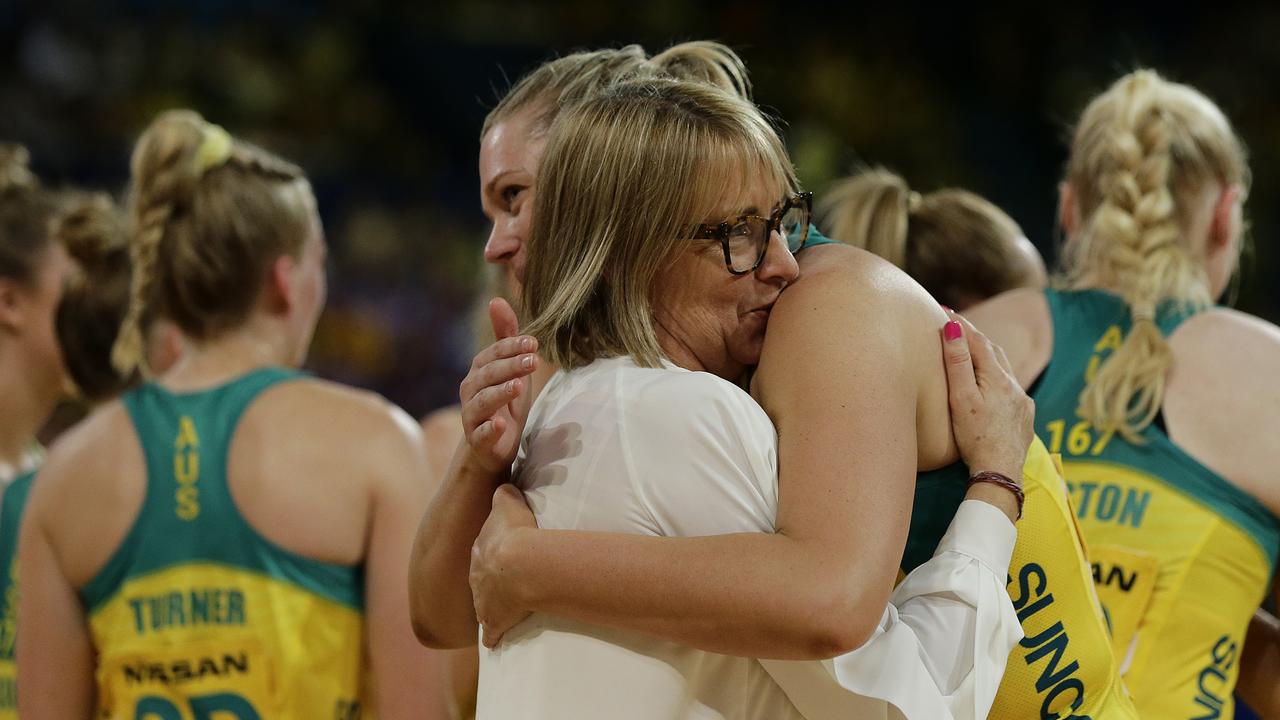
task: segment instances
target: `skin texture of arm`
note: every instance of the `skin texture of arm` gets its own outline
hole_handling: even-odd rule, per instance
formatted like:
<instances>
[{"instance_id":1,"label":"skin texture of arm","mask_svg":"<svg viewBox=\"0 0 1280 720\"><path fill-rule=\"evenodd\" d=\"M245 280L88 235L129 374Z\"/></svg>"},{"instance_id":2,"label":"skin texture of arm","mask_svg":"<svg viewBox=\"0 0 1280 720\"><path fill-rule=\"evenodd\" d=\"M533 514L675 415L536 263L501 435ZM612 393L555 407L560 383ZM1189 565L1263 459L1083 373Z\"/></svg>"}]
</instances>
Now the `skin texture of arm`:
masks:
<instances>
[{"instance_id":1,"label":"skin texture of arm","mask_svg":"<svg viewBox=\"0 0 1280 720\"><path fill-rule=\"evenodd\" d=\"M419 641L432 648L451 649L475 645L478 632L470 587L467 581L471 546L489 514L493 489L506 478L472 463L466 450L461 447L455 455L445 479L424 514L413 542L409 566L412 629Z\"/></svg>"},{"instance_id":2,"label":"skin texture of arm","mask_svg":"<svg viewBox=\"0 0 1280 720\"><path fill-rule=\"evenodd\" d=\"M18 636L17 661L22 670L18 680L21 717L38 720L49 718L90 717L93 711L95 658L88 627L77 592L62 570L44 527L44 518L48 511L46 500L35 489L25 515L19 546L19 572L22 582L18 624L22 629Z\"/></svg>"},{"instance_id":3,"label":"skin texture of arm","mask_svg":"<svg viewBox=\"0 0 1280 720\"><path fill-rule=\"evenodd\" d=\"M451 649L475 645L478 631L468 577L471 548L490 511L493 490L509 477L532 398L533 375L540 367L533 338L519 337L516 314L504 300L493 300L490 305L490 319L498 342L478 354L460 388L462 430L467 442L459 444L442 483L423 515L413 542L409 565L412 628L419 641L432 648Z\"/></svg>"},{"instance_id":4,"label":"skin texture of arm","mask_svg":"<svg viewBox=\"0 0 1280 720\"><path fill-rule=\"evenodd\" d=\"M1259 609L1251 620L1246 637L1241 660L1241 668L1236 691L1254 711L1264 718L1280 718L1280 620L1266 611ZM1275 594L1280 598L1280 585Z\"/></svg>"},{"instance_id":5,"label":"skin texture of arm","mask_svg":"<svg viewBox=\"0 0 1280 720\"><path fill-rule=\"evenodd\" d=\"M378 716L388 718L421 718L426 708L434 709L434 717L442 717L445 705L440 685L428 680L442 676L441 654L423 648L409 632L410 614L405 569L421 509L426 506L431 487L423 481L429 474L426 445L418 424L401 411L388 408L377 425L370 423L369 456L376 459L371 503L372 514L365 563L365 613L370 662L376 682Z\"/></svg>"},{"instance_id":6,"label":"skin texture of arm","mask_svg":"<svg viewBox=\"0 0 1280 720\"><path fill-rule=\"evenodd\" d=\"M124 417L123 409L113 405L87 419L53 446L32 488L22 522L18 559L21 599L18 604L17 663L22 669L18 677L19 712L23 718L89 718L94 710L96 654L78 588L88 581L123 537L141 505L141 488L112 486L102 469L141 467L141 452L117 430ZM86 548L75 556L59 549L67 547Z\"/></svg>"},{"instance_id":7,"label":"skin texture of arm","mask_svg":"<svg viewBox=\"0 0 1280 720\"><path fill-rule=\"evenodd\" d=\"M515 605L534 611L645 633L712 652L784 659L827 658L860 646L877 624L890 597L905 542L917 468L922 461L940 465L957 458L948 420L938 330L947 318L906 275L850 247L831 249L856 255L835 256L786 291L773 310L763 358L753 383L756 394L778 429L780 481L777 533L668 538L571 531L517 531L493 548L493 564L502 568ZM920 424L922 377L928 376L932 418ZM1020 457L1015 468L991 467L1018 476Z\"/></svg>"},{"instance_id":8,"label":"skin texture of arm","mask_svg":"<svg viewBox=\"0 0 1280 720\"><path fill-rule=\"evenodd\" d=\"M447 707L445 717L471 717L475 712L478 678L478 655L475 645L445 652L440 682L446 693ZM452 457L459 444L464 441L460 406L449 406L432 412L422 420L422 425L430 456L433 494L448 472Z\"/></svg>"}]
</instances>

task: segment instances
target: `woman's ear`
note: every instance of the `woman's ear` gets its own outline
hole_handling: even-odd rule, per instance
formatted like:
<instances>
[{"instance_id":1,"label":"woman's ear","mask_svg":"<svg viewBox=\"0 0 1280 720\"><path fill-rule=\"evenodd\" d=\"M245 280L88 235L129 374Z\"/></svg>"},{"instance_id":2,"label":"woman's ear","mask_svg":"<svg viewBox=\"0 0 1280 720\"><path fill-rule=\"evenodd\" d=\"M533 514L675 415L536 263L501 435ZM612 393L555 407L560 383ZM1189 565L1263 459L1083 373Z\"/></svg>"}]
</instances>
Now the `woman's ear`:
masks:
<instances>
[{"instance_id":1,"label":"woman's ear","mask_svg":"<svg viewBox=\"0 0 1280 720\"><path fill-rule=\"evenodd\" d=\"M273 260L271 265L265 289L267 306L274 312L285 313L289 311L295 303L294 299L297 265L297 259L286 253Z\"/></svg>"},{"instance_id":2,"label":"woman's ear","mask_svg":"<svg viewBox=\"0 0 1280 720\"><path fill-rule=\"evenodd\" d=\"M0 278L0 328L11 331L15 331L21 328L25 323L27 300L25 288L15 280L10 278Z\"/></svg>"},{"instance_id":3,"label":"woman's ear","mask_svg":"<svg viewBox=\"0 0 1280 720\"><path fill-rule=\"evenodd\" d=\"M1074 190L1068 182L1062 181L1059 185L1059 222L1064 234L1068 238L1072 237L1075 233L1079 220L1076 195Z\"/></svg>"},{"instance_id":4,"label":"woman's ear","mask_svg":"<svg viewBox=\"0 0 1280 720\"><path fill-rule=\"evenodd\" d=\"M1207 254L1213 254L1233 247L1240 231L1240 215L1238 211L1238 204L1242 194L1242 188L1235 184L1224 187L1214 204L1212 218L1209 228Z\"/></svg>"}]
</instances>

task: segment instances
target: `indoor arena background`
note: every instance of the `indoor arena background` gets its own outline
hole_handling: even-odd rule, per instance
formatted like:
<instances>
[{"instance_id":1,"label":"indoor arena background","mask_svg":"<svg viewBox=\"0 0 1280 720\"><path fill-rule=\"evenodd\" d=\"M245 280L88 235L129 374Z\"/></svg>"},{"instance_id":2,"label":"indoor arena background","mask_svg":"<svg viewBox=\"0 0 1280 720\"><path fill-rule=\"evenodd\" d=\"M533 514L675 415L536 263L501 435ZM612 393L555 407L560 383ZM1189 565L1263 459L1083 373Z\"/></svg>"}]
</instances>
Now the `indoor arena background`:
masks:
<instances>
[{"instance_id":1,"label":"indoor arena background","mask_svg":"<svg viewBox=\"0 0 1280 720\"><path fill-rule=\"evenodd\" d=\"M752 71L758 101L786 120L785 135L804 184L817 192L856 163L884 164L902 173L922 192L949 184L973 189L1008 210L1052 263L1056 188L1065 155L1067 125L1086 100L1128 69L1144 64L1200 88L1223 107L1250 148L1254 182L1249 204L1254 248L1237 295L1240 308L1280 323L1280 250L1276 249L1280 179L1280 6L1207 4L1189 15L1167 2L1120 10L1101 2L1029 3L998 9L878 3L720 2L657 0L613 5L587 0L554 4L476 0L381 5L370 2L311 4L263 0L42 3L0 0L0 139L28 145L36 171L49 181L122 191L131 143L159 109L184 106L301 164L312 178L332 250L331 292L309 365L323 375L378 390L416 415L453 401L473 346L467 321L481 278L481 249L488 230L479 208L476 163L479 127L486 112L510 81L554 53L637 42L653 52L685 39L720 39L740 52Z\"/></svg>"}]
</instances>

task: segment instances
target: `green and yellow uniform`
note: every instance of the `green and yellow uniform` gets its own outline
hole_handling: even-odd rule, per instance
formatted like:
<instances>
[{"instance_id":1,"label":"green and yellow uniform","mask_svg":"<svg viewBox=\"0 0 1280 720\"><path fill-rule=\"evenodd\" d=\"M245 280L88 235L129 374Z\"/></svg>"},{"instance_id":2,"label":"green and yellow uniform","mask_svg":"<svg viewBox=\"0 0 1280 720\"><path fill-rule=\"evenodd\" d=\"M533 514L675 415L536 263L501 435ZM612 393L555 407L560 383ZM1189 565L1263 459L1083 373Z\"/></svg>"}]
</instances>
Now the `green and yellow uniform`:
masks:
<instances>
[{"instance_id":1,"label":"green and yellow uniform","mask_svg":"<svg viewBox=\"0 0 1280 720\"><path fill-rule=\"evenodd\" d=\"M18 476L4 491L0 506L0 720L15 720L17 716L15 651L16 641L18 590L17 561L17 544L22 515L36 474L35 469Z\"/></svg>"},{"instance_id":2,"label":"green and yellow uniform","mask_svg":"<svg viewBox=\"0 0 1280 720\"><path fill-rule=\"evenodd\" d=\"M1031 445L1022 477L1026 502L1009 568L1008 591L1026 637L1012 651L989 717L995 720L1021 720L1025 718L1130 719L1138 717L1122 682L1079 532L1056 458L1037 438ZM930 558L966 493L967 467L958 463L939 470L919 474L903 567L906 573Z\"/></svg>"},{"instance_id":3,"label":"green and yellow uniform","mask_svg":"<svg viewBox=\"0 0 1280 720\"><path fill-rule=\"evenodd\" d=\"M1037 413L1037 432L1064 457L1065 472L1118 658L1122 658L1122 673L1144 718L1231 718L1239 656L1247 624L1268 590L1280 548L1280 523L1260 503L1188 455L1170 440L1160 419L1142 431L1143 444L1133 444L1112 433L1099 432L1077 414L1080 395L1100 363L1121 344L1130 327L1130 312L1122 299L1100 290L1046 293L1054 331L1053 358L1033 389ZM1163 334L1168 335L1189 315L1166 306L1155 319Z\"/></svg>"},{"instance_id":4,"label":"green and yellow uniform","mask_svg":"<svg viewBox=\"0 0 1280 720\"><path fill-rule=\"evenodd\" d=\"M260 535L237 510L227 482L228 450L240 417L253 400L270 387L300 376L292 371L268 367L208 391L174 394L155 384L147 384L122 397L146 457L147 488L139 516L104 568L81 591L98 657L97 698L99 717L156 720L242 720L264 718L355 718L360 712L363 643L362 568L325 563L285 550Z\"/></svg>"},{"instance_id":5,"label":"green and yellow uniform","mask_svg":"<svg viewBox=\"0 0 1280 720\"><path fill-rule=\"evenodd\" d=\"M1129 719L1138 717L1121 680L1077 525L1057 460L1038 439L1031 446L1024 469L1023 484L1026 500L1009 569L1008 590L1026 636L1012 652L989 717L995 720L1022 720L1026 718ZM960 462L939 470L918 474L910 530L902 564L904 574L931 558L965 495L968 469ZM834 243L811 227L805 248Z\"/></svg>"}]
</instances>

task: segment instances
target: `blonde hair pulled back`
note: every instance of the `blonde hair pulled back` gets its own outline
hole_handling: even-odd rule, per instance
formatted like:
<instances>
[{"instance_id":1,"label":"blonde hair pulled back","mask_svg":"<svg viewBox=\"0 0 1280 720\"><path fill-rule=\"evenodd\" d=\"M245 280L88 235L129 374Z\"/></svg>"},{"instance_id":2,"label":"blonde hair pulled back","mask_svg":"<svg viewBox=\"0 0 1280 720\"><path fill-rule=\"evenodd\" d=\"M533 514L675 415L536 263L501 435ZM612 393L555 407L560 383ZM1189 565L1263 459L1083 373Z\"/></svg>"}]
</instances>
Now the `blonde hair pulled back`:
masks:
<instances>
[{"instance_id":1,"label":"blonde hair pulled back","mask_svg":"<svg viewBox=\"0 0 1280 720\"><path fill-rule=\"evenodd\" d=\"M494 125L525 111L535 112L533 127L535 133L545 133L560 112L573 104L591 97L612 84L629 80L668 78L699 82L714 86L747 100L751 99L751 86L744 63L734 51L725 45L711 41L691 41L675 45L650 58L640 45L633 44L619 48L577 52L546 62L519 80L486 117L481 134L482 139Z\"/></svg>"},{"instance_id":2,"label":"blonde hair pulled back","mask_svg":"<svg viewBox=\"0 0 1280 720\"><path fill-rule=\"evenodd\" d=\"M1013 244L1024 235L1017 223L997 206L972 192L959 189L944 189L922 195L912 190L904 178L879 166L859 172L834 184L824 195L817 209L829 237L870 251L903 270L923 286L939 302L958 309L1025 284L1037 270Z\"/></svg>"},{"instance_id":3,"label":"blonde hair pulled back","mask_svg":"<svg viewBox=\"0 0 1280 720\"><path fill-rule=\"evenodd\" d=\"M133 267L129 305L112 353L112 362L123 376L145 367L144 317L166 317L188 336L202 341L236 326L249 316L272 262L283 254L297 255L311 229L314 203L302 169L227 133L190 110L176 110L161 114L138 139L131 162L131 186L127 203L130 250Z\"/></svg>"},{"instance_id":4,"label":"blonde hair pulled back","mask_svg":"<svg viewBox=\"0 0 1280 720\"><path fill-rule=\"evenodd\" d=\"M1138 70L1121 78L1086 107L1074 135L1066 180L1075 195L1081 223L1063 249L1063 282L1070 289L1097 287L1118 293L1130 308L1132 326L1120 347L1107 356L1081 395L1079 413L1097 428L1116 431L1131 442L1141 442L1139 432L1153 421L1161 406L1172 355L1157 323L1157 313L1171 303L1186 310L1207 307L1213 300L1202 262L1203 249L1192 247L1188 233L1198 196L1210 182L1247 189L1250 179L1244 147L1217 106L1193 87L1168 81L1152 70Z\"/></svg>"}]
</instances>

